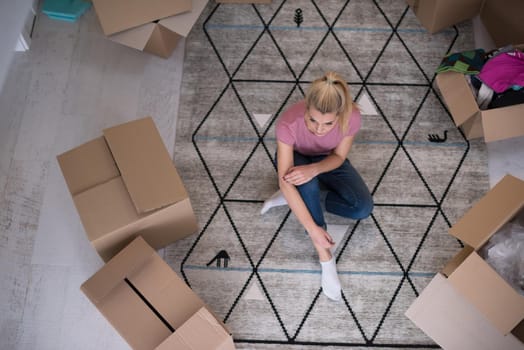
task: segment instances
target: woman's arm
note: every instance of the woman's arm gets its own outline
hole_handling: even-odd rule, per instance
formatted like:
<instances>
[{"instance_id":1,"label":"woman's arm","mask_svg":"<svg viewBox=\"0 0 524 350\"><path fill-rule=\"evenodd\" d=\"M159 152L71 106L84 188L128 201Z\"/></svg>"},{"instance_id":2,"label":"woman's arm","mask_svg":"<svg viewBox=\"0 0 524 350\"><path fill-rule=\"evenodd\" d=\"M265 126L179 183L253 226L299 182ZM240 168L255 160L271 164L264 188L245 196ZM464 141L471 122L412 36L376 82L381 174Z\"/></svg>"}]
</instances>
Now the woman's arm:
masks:
<instances>
[{"instance_id":1,"label":"woman's arm","mask_svg":"<svg viewBox=\"0 0 524 350\"><path fill-rule=\"evenodd\" d=\"M290 169L294 168L293 150L292 146L286 144L280 141L277 141L277 156L278 170L279 186L290 208L308 233L313 241L314 244L324 248L331 248L334 244L333 240L331 237L323 228L318 226L314 221L294 184L285 179Z\"/></svg>"},{"instance_id":2,"label":"woman's arm","mask_svg":"<svg viewBox=\"0 0 524 350\"><path fill-rule=\"evenodd\" d=\"M313 178L322 173L330 171L339 167L344 162L348 155L354 139L354 136L346 136L332 152L325 158L319 162L306 165L296 166L291 166L285 174L283 179L288 182L296 186L309 182Z\"/></svg>"}]
</instances>

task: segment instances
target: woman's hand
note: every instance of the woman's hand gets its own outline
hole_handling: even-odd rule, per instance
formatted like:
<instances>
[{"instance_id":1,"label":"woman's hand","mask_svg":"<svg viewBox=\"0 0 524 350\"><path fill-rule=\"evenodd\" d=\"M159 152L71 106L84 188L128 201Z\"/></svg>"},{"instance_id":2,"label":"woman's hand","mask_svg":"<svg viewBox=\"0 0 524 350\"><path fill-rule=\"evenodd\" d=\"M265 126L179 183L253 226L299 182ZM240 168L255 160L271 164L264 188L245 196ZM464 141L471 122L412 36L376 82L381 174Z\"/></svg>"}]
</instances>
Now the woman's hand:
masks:
<instances>
[{"instance_id":1,"label":"woman's hand","mask_svg":"<svg viewBox=\"0 0 524 350\"><path fill-rule=\"evenodd\" d=\"M320 247L328 249L334 246L334 244L335 244L333 239L326 230L319 226L316 226L314 229L308 232L314 244L320 246Z\"/></svg>"},{"instance_id":2,"label":"woman's hand","mask_svg":"<svg viewBox=\"0 0 524 350\"><path fill-rule=\"evenodd\" d=\"M291 167L284 177L283 176L283 180L295 186L298 186L308 182L316 176L318 175L316 169L315 164L310 164L306 165L303 165Z\"/></svg>"}]
</instances>

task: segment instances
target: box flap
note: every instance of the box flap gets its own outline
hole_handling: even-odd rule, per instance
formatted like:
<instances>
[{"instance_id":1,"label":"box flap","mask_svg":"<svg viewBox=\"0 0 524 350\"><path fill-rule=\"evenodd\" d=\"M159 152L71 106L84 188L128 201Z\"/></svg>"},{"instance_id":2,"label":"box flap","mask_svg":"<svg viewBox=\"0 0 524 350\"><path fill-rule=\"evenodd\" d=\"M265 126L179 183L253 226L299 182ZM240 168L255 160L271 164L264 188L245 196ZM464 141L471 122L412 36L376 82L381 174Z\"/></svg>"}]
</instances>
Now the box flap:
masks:
<instances>
[{"instance_id":1,"label":"box flap","mask_svg":"<svg viewBox=\"0 0 524 350\"><path fill-rule=\"evenodd\" d=\"M154 23L147 23L147 24L113 34L108 37L111 40L138 50L142 51L145 47L154 30L157 25Z\"/></svg>"},{"instance_id":2,"label":"box flap","mask_svg":"<svg viewBox=\"0 0 524 350\"><path fill-rule=\"evenodd\" d=\"M89 240L94 241L104 236L109 233L133 222L137 220L141 217L136 211L128 192L120 176L101 185L92 188L77 195L73 199Z\"/></svg>"},{"instance_id":3,"label":"box flap","mask_svg":"<svg viewBox=\"0 0 524 350\"><path fill-rule=\"evenodd\" d=\"M480 113L477 113L477 114L463 123L460 127L464 133L467 139L470 140L483 137L484 136L483 131L482 124L482 120L480 116Z\"/></svg>"},{"instance_id":4,"label":"box flap","mask_svg":"<svg viewBox=\"0 0 524 350\"><path fill-rule=\"evenodd\" d=\"M441 272L444 276L449 277L454 270L461 264L474 250L472 247L466 245L463 249L456 254L445 266L441 271Z\"/></svg>"},{"instance_id":5,"label":"box flap","mask_svg":"<svg viewBox=\"0 0 524 350\"><path fill-rule=\"evenodd\" d=\"M154 256L137 269L128 275L129 279L151 304L167 321L171 326L177 329L205 304L185 283L171 268L161 257L155 254ZM173 306L176 299L176 307Z\"/></svg>"},{"instance_id":6,"label":"box flap","mask_svg":"<svg viewBox=\"0 0 524 350\"><path fill-rule=\"evenodd\" d=\"M185 237L196 232L198 228L196 218L191 207L189 197L183 200L174 204L150 213L127 225L119 228L92 241L90 241L104 261L108 261L135 238L140 235L153 249L160 249L175 241ZM132 211L135 211L134 207L128 199Z\"/></svg>"},{"instance_id":7,"label":"box flap","mask_svg":"<svg viewBox=\"0 0 524 350\"><path fill-rule=\"evenodd\" d=\"M480 248L488 239L518 212L524 203L524 181L510 175L507 175L498 183L470 209L449 229L449 233L476 249Z\"/></svg>"},{"instance_id":8,"label":"box flap","mask_svg":"<svg viewBox=\"0 0 524 350\"><path fill-rule=\"evenodd\" d=\"M207 309L203 307L192 316L174 333L154 350L169 350L173 349L182 350L235 350L232 338L216 320L213 316Z\"/></svg>"},{"instance_id":9,"label":"box flap","mask_svg":"<svg viewBox=\"0 0 524 350\"><path fill-rule=\"evenodd\" d=\"M195 233L198 229L197 221L191 206L189 197L175 204L159 210L149 215L140 221L141 227L137 227L137 232L154 248L159 249L177 240L182 239L190 235Z\"/></svg>"},{"instance_id":10,"label":"box flap","mask_svg":"<svg viewBox=\"0 0 524 350\"><path fill-rule=\"evenodd\" d=\"M152 53L157 55L163 58L169 58L174 50L181 36L176 33L171 31L160 24L157 24L154 29L145 47L144 46L144 51Z\"/></svg>"},{"instance_id":11,"label":"box flap","mask_svg":"<svg viewBox=\"0 0 524 350\"><path fill-rule=\"evenodd\" d=\"M150 0L146 1L142 0L92 0L96 12L103 30L106 35L110 35L125 30L147 23L191 10L192 6L191 0Z\"/></svg>"},{"instance_id":12,"label":"box flap","mask_svg":"<svg viewBox=\"0 0 524 350\"><path fill-rule=\"evenodd\" d=\"M56 157L70 192L73 196L90 188L108 181L119 176L119 172L109 149L103 137L99 137L62 154Z\"/></svg>"},{"instance_id":13,"label":"box flap","mask_svg":"<svg viewBox=\"0 0 524 350\"><path fill-rule=\"evenodd\" d=\"M482 314L451 286L448 280L442 274L437 274L408 309L405 314L409 319L444 349L449 350L513 350L522 349L522 344L512 335L505 336L496 329Z\"/></svg>"},{"instance_id":14,"label":"box flap","mask_svg":"<svg viewBox=\"0 0 524 350\"><path fill-rule=\"evenodd\" d=\"M156 315L133 290L125 281L121 280L112 290L100 303L96 305L98 309L130 346L133 350L149 350L154 349L173 333Z\"/></svg>"},{"instance_id":15,"label":"box flap","mask_svg":"<svg viewBox=\"0 0 524 350\"><path fill-rule=\"evenodd\" d=\"M138 212L142 213L174 203L186 198L187 194L182 182L166 149L159 133L151 117L141 119L116 126L104 130L104 135L119 169L123 180Z\"/></svg>"},{"instance_id":16,"label":"box flap","mask_svg":"<svg viewBox=\"0 0 524 350\"><path fill-rule=\"evenodd\" d=\"M461 125L469 119L475 116L479 111L479 109L472 92L463 74L456 72L445 72L437 74L436 79L437 85L451 114L454 121L457 126Z\"/></svg>"},{"instance_id":17,"label":"box flap","mask_svg":"<svg viewBox=\"0 0 524 350\"><path fill-rule=\"evenodd\" d=\"M450 276L448 279L452 286L483 314L504 335L509 333L524 317L524 297L519 294L493 269L476 253L471 253L464 261Z\"/></svg>"},{"instance_id":18,"label":"box flap","mask_svg":"<svg viewBox=\"0 0 524 350\"><path fill-rule=\"evenodd\" d=\"M486 142L490 142L524 135L524 103L522 104L499 108L482 111L481 115L484 138Z\"/></svg>"},{"instance_id":19,"label":"box flap","mask_svg":"<svg viewBox=\"0 0 524 350\"><path fill-rule=\"evenodd\" d=\"M153 257L157 255L155 251L147 244L143 238L138 237L108 262L101 269L85 282L82 284L81 289L92 302L97 305L118 285L136 269L145 264Z\"/></svg>"},{"instance_id":20,"label":"box flap","mask_svg":"<svg viewBox=\"0 0 524 350\"><path fill-rule=\"evenodd\" d=\"M207 4L208 0L193 0L192 11L162 19L159 23L174 32L186 37L199 17L201 13Z\"/></svg>"},{"instance_id":21,"label":"box flap","mask_svg":"<svg viewBox=\"0 0 524 350\"><path fill-rule=\"evenodd\" d=\"M128 245L135 239L140 236L146 240L141 233L136 231L138 226L140 228L140 220L123 227L90 242L104 262L111 260L111 259Z\"/></svg>"}]
</instances>

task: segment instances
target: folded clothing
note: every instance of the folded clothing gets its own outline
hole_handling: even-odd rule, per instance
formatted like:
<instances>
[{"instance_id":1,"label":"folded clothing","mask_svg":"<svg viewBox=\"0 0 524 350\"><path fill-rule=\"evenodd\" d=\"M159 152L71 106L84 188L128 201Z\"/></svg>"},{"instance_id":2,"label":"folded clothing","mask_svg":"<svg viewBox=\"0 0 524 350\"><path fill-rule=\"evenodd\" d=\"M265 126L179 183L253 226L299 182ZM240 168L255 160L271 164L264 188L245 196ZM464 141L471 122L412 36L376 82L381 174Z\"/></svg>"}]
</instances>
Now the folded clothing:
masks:
<instances>
[{"instance_id":1,"label":"folded clothing","mask_svg":"<svg viewBox=\"0 0 524 350\"><path fill-rule=\"evenodd\" d=\"M476 49L472 50L449 54L445 56L436 71L438 73L449 71L454 71L459 72L465 74L478 74L481 70L485 62L485 51L482 49Z\"/></svg>"}]
</instances>

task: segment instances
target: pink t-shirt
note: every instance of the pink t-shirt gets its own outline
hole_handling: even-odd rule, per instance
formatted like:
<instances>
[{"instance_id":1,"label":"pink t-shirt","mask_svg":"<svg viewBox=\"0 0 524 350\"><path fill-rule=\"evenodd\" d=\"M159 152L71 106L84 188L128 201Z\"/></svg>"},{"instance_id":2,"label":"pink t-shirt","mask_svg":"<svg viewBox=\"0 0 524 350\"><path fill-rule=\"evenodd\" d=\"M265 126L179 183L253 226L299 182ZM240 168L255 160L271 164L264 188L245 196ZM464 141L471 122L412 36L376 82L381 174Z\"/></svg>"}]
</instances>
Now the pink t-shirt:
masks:
<instances>
[{"instance_id":1,"label":"pink t-shirt","mask_svg":"<svg viewBox=\"0 0 524 350\"><path fill-rule=\"evenodd\" d=\"M307 129L305 118L306 108L305 101L303 100L287 108L277 121L276 130L276 134L277 140L289 145L293 146L294 150L302 154L311 156L328 154L337 147L344 137L356 135L361 125L361 115L358 108L353 108L351 116L348 122L348 127L344 136L337 125L325 135L321 136L317 136Z\"/></svg>"}]
</instances>

